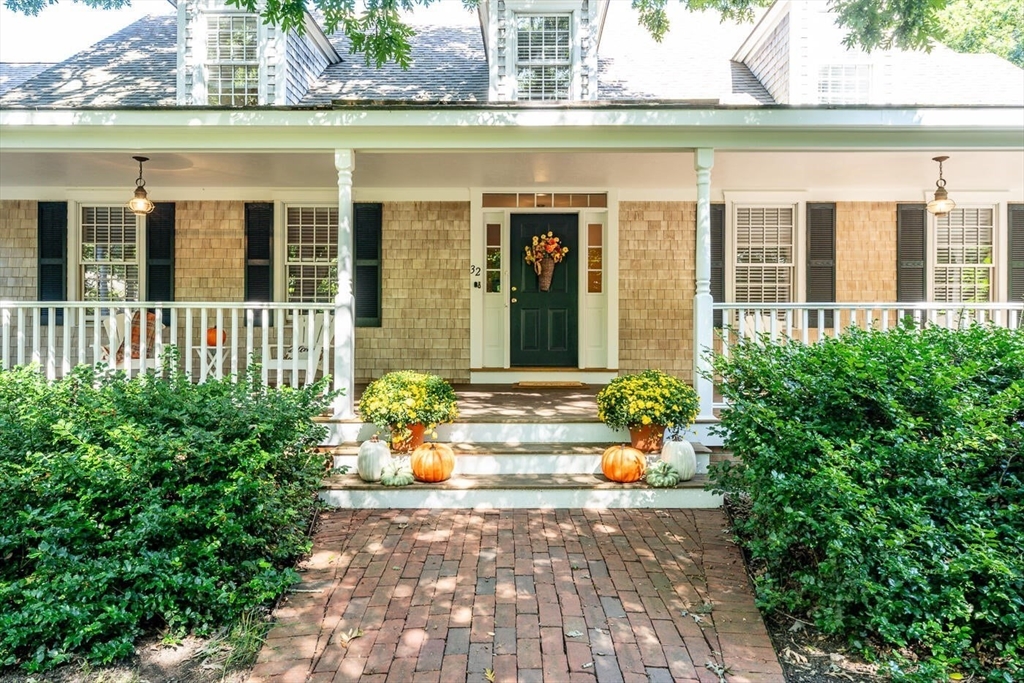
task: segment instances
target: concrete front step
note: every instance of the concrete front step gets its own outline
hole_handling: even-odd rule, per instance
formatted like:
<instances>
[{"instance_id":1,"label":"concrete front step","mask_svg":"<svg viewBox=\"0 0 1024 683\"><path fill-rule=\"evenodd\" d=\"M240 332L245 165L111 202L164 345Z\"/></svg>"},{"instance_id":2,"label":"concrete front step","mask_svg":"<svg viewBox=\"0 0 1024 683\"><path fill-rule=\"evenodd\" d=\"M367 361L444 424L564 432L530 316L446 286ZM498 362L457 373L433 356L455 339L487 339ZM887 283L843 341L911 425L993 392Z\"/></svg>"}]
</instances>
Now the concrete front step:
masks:
<instances>
[{"instance_id":1,"label":"concrete front step","mask_svg":"<svg viewBox=\"0 0 1024 683\"><path fill-rule=\"evenodd\" d=\"M600 456L609 444L569 443L556 442L515 444L497 443L450 443L456 455L455 473L468 475L567 474L600 474ZM347 443L332 449L334 467L348 467L351 472L355 471L358 448L357 443ZM711 451L699 443L693 443L697 456L698 474L706 474Z\"/></svg>"},{"instance_id":2,"label":"concrete front step","mask_svg":"<svg viewBox=\"0 0 1024 683\"><path fill-rule=\"evenodd\" d=\"M385 487L377 483L362 482L355 474L329 476L325 479L319 496L329 506L343 508L423 508L430 509L453 508L489 509L576 508L712 508L721 506L721 497L703 489L707 479L702 474L674 488L655 489L643 483L621 484L609 481L602 476L589 474L554 474L456 475L447 481L435 484L417 483L404 487Z\"/></svg>"}]
</instances>

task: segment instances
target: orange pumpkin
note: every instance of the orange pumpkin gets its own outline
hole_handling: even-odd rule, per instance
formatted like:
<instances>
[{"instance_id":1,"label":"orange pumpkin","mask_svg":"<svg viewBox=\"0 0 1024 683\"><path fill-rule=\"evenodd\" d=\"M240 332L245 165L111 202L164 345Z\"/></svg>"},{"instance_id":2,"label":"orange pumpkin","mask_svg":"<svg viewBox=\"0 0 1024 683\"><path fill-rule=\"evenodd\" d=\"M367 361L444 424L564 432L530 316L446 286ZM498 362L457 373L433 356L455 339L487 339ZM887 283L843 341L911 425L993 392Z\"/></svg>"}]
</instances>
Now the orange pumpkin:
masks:
<instances>
[{"instance_id":1,"label":"orange pumpkin","mask_svg":"<svg viewBox=\"0 0 1024 683\"><path fill-rule=\"evenodd\" d=\"M227 332L218 330L218 328L214 327L207 330L207 346L218 346L218 335L220 338L221 343L226 342L227 338Z\"/></svg>"},{"instance_id":2,"label":"orange pumpkin","mask_svg":"<svg viewBox=\"0 0 1024 683\"><path fill-rule=\"evenodd\" d=\"M451 447L442 443L424 443L416 448L412 453L410 459L410 465L416 479L425 482L432 483L444 481L450 478L454 468L454 453Z\"/></svg>"},{"instance_id":3,"label":"orange pumpkin","mask_svg":"<svg viewBox=\"0 0 1024 683\"><path fill-rule=\"evenodd\" d=\"M612 481L623 483L629 483L638 481L643 478L646 470L646 458L640 450L624 445L614 445L605 450L601 459L601 468L605 477Z\"/></svg>"}]
</instances>

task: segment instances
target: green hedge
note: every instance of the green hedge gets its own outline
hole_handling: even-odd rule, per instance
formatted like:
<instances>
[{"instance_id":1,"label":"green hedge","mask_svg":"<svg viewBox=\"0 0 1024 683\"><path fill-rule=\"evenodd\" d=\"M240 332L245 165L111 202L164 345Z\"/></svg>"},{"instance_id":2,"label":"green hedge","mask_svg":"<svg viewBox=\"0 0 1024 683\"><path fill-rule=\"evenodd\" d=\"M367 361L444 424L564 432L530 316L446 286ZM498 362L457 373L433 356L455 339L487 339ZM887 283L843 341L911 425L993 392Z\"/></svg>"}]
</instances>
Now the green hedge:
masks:
<instances>
[{"instance_id":1,"label":"green hedge","mask_svg":"<svg viewBox=\"0 0 1024 683\"><path fill-rule=\"evenodd\" d=\"M78 367L68 378L50 383L29 367L0 373L0 669L18 667L30 671L47 670L78 655L93 664L105 664L131 654L136 637L154 630L203 632L234 620L243 612L280 595L297 578L290 565L309 547L307 531L324 462L309 449L320 442L324 431L310 420L328 405L322 384L299 390L268 390L254 376L194 385L180 375L164 380L149 376L126 380L122 374L99 374L91 367Z\"/></svg>"},{"instance_id":2,"label":"green hedge","mask_svg":"<svg viewBox=\"0 0 1024 683\"><path fill-rule=\"evenodd\" d=\"M907 326L887 332L852 331L817 344L776 346L747 343L714 364L730 407L722 413L721 430L740 463L715 466L710 474L716 490L749 496L752 512L737 527L754 560L759 601L768 609L809 617L822 631L845 634L858 647L895 653L890 665L896 678L944 681L948 672L975 673L992 680L1012 681L1024 668L1024 332L977 326L957 331Z\"/></svg>"}]
</instances>

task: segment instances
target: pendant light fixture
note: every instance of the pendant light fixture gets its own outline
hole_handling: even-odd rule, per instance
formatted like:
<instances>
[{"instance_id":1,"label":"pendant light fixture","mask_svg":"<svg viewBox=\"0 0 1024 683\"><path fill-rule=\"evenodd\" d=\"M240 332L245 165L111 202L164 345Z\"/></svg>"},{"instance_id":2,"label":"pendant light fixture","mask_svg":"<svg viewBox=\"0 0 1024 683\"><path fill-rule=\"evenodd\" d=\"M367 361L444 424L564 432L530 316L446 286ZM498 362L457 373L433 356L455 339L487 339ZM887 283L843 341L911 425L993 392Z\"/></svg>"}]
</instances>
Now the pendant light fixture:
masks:
<instances>
[{"instance_id":1,"label":"pendant light fixture","mask_svg":"<svg viewBox=\"0 0 1024 683\"><path fill-rule=\"evenodd\" d=\"M142 164L150 159L148 157L140 156L133 156L132 158L139 162L139 175L136 181L136 187L134 193L134 197L127 203L127 207L136 215L148 215L154 210L155 206L153 202L148 198L143 177Z\"/></svg>"},{"instance_id":2,"label":"pendant light fixture","mask_svg":"<svg viewBox=\"0 0 1024 683\"><path fill-rule=\"evenodd\" d=\"M946 182L943 178L942 173L942 163L948 159L948 156L939 156L932 159L939 163L939 177L936 183L936 190L934 194L934 199L927 203L927 211L938 217L944 216L954 209L956 205L954 201L949 199L947 190L945 188Z\"/></svg>"}]
</instances>

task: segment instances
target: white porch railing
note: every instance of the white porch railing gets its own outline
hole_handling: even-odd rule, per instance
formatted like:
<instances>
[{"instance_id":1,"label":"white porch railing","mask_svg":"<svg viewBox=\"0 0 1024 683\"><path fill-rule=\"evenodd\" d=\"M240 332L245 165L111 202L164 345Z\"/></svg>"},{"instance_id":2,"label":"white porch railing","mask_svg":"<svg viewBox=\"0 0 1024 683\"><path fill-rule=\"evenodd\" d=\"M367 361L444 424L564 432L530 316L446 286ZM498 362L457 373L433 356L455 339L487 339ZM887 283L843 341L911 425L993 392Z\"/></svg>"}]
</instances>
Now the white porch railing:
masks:
<instances>
[{"instance_id":1,"label":"white porch railing","mask_svg":"<svg viewBox=\"0 0 1024 683\"><path fill-rule=\"evenodd\" d=\"M850 326L864 329L887 330L908 319L917 324L929 323L950 328L965 327L975 322L992 324L1011 329L1024 329L1024 303L806 303L782 304L715 303L713 309L721 312L723 328L715 340L715 353L728 357L731 348L742 339L756 339L777 343L792 341L811 343L828 336L835 337ZM724 407L724 403L715 401L714 408Z\"/></svg>"},{"instance_id":2,"label":"white porch railing","mask_svg":"<svg viewBox=\"0 0 1024 683\"><path fill-rule=\"evenodd\" d=\"M327 305L265 303L141 302L22 302L0 301L0 367L7 368L36 362L49 379L63 377L74 365L105 363L132 376L161 367L165 346L176 345L180 352L177 366L195 381L235 376L252 362L260 364L263 383L299 387L331 373L334 352L334 308Z\"/></svg>"}]
</instances>

